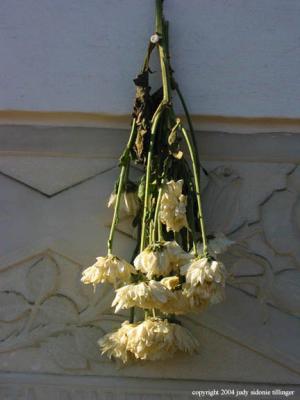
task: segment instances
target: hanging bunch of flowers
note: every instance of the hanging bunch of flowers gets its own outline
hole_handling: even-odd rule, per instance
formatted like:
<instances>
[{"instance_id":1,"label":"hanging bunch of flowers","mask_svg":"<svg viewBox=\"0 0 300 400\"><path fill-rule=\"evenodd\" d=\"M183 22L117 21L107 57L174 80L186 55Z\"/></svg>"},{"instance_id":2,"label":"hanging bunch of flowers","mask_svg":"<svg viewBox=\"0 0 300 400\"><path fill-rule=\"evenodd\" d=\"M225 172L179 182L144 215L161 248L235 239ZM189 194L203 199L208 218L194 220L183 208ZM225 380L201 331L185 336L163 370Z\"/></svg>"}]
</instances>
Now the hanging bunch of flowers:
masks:
<instances>
[{"instance_id":1,"label":"hanging bunch of flowers","mask_svg":"<svg viewBox=\"0 0 300 400\"><path fill-rule=\"evenodd\" d=\"M216 260L216 254L231 244L227 239L221 236L207 240L201 202L200 185L200 165L196 149L193 128L186 106L178 86L174 79L170 62L168 40L168 23L163 17L162 0L156 0L156 32L151 37L142 70L135 80L136 94L130 136L125 149L120 159L120 174L108 204L114 211L108 243L108 252L106 256L97 258L97 262L83 272L82 283L96 285L107 282L113 285L115 290L115 297L112 304L116 312L130 309L130 320L124 322L118 330L107 334L98 341L102 352L125 363L131 360L155 360L168 358L178 351L192 353L197 351L199 344L189 331L180 324L177 316L200 311L223 300L226 274L223 264ZM137 247L130 263L118 257L114 250L114 235L120 216L125 214L132 217L134 225L138 227ZM152 52L157 47L161 68L162 88L151 94L149 83L150 72L149 64ZM172 94L175 90L185 111L189 128L189 133L184 127L181 121L175 114L172 103ZM138 182L132 182L130 175L130 167L135 163L142 166L143 174ZM143 309L144 320L137 320L136 308Z\"/></svg>"}]
</instances>

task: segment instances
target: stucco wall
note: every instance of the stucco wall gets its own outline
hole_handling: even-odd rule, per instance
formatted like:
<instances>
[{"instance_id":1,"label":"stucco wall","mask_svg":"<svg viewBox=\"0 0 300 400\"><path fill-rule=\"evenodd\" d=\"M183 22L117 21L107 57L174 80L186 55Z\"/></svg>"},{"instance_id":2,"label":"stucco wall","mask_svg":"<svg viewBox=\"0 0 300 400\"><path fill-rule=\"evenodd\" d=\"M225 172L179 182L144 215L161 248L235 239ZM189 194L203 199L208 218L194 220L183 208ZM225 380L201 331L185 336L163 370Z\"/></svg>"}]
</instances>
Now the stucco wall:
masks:
<instances>
[{"instance_id":1,"label":"stucco wall","mask_svg":"<svg viewBox=\"0 0 300 400\"><path fill-rule=\"evenodd\" d=\"M130 113L134 88L132 81L143 59L146 42L153 29L153 1L147 0L25 0L2 0L0 19L0 234L0 400L103 400L130 399L181 400L192 399L192 390L262 388L298 390L300 371L299 321L300 211L300 68L300 1L293 0L165 0L165 12L171 23L171 45L176 73L198 127L196 134L201 161L210 174L203 178L203 196L206 222L210 231L222 231L238 244L226 263L240 275L227 289L227 300L202 314L185 318L184 323L201 339L200 353L192 357L179 355L170 361L130 366L122 369L99 355L96 340L126 317L114 314L111 308L112 293L104 286L94 291L80 283L81 270L104 252L111 219L105 206L117 175L117 160L128 135L115 121L128 121L116 115ZM121 222L117 234L119 256L128 256L134 244L132 226ZM202 116L227 116L226 122L214 117L204 126ZM82 116L83 112L113 114L112 118L90 114ZM57 112L73 112L59 119ZM262 121L254 117L273 117ZM8 108L17 112L5 113Z\"/></svg>"},{"instance_id":2,"label":"stucco wall","mask_svg":"<svg viewBox=\"0 0 300 400\"><path fill-rule=\"evenodd\" d=\"M143 59L146 42L153 30L154 22L154 1L144 0L90 0L84 3L80 0L45 0L41 1L3 0L1 4L0 29L1 62L0 67L0 109L13 109L99 112L117 114L126 114L130 112L134 88L131 80L139 69ZM179 82L187 96L192 113L237 116L274 116L299 117L300 85L300 4L298 0L165 0L165 14L171 22L170 33L174 68Z\"/></svg>"},{"instance_id":3,"label":"stucco wall","mask_svg":"<svg viewBox=\"0 0 300 400\"><path fill-rule=\"evenodd\" d=\"M240 277L227 287L225 302L210 308L207 312L188 316L182 322L201 340L199 354L192 356L179 354L171 360L133 365L121 369L100 355L96 342L104 333L119 325L126 316L116 315L111 308L113 294L107 286L99 286L96 292L80 283L80 272L100 255L105 253L110 217L107 211L106 203L117 175L117 159L126 138L125 132L120 130L88 128L1 126L0 131L1 154L0 161L1 242L0 263L0 398L7 400L63 400L152 399L183 400L193 398L192 390L230 387L235 388L293 388L299 381L299 275L299 206L300 202L299 135L268 134L236 135L215 132L197 134L202 163L210 174L203 181L203 200L208 232L223 232L238 243L227 256L226 267ZM134 232L130 224L122 220L117 233L117 255L129 258L134 245Z\"/></svg>"}]
</instances>

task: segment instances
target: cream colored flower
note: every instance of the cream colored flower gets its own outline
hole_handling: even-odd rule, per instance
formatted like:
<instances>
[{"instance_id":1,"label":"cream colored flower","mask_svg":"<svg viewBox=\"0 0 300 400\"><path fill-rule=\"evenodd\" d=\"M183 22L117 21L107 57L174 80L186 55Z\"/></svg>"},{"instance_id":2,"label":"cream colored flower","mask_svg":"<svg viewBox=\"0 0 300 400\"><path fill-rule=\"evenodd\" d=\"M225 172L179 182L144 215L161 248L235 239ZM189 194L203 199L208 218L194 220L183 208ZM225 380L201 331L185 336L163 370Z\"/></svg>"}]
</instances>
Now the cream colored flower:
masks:
<instances>
[{"instance_id":1,"label":"cream colored flower","mask_svg":"<svg viewBox=\"0 0 300 400\"><path fill-rule=\"evenodd\" d=\"M189 299L185 296L183 294L182 290L176 290L172 292L175 298L176 299L171 299L165 303L161 305L160 311L164 313L165 314L169 314L182 315L191 312L191 307Z\"/></svg>"},{"instance_id":2,"label":"cream colored flower","mask_svg":"<svg viewBox=\"0 0 300 400\"><path fill-rule=\"evenodd\" d=\"M159 276L161 275L166 276L164 275L169 275L172 270L172 265L171 265L169 253L166 248L163 244L158 244L156 245L151 245L146 248L140 253L137 256L134 261L134 265L136 269L146 274L147 278L150 279L155 275Z\"/></svg>"},{"instance_id":3,"label":"cream colored flower","mask_svg":"<svg viewBox=\"0 0 300 400\"><path fill-rule=\"evenodd\" d=\"M206 282L214 282L223 285L225 284L225 268L223 264L219 261L213 260L212 261L207 258L202 258L198 257L187 264L181 268L181 274L185 275L187 283L192 286L196 286L198 284L202 285Z\"/></svg>"},{"instance_id":4,"label":"cream colored flower","mask_svg":"<svg viewBox=\"0 0 300 400\"><path fill-rule=\"evenodd\" d=\"M182 194L183 180L176 181L172 180L167 182L163 190L160 207L160 219L162 223L166 225L167 231L172 231L176 232L180 231L184 227L188 227L186 215L186 206L187 200L186 196Z\"/></svg>"},{"instance_id":5,"label":"cream colored flower","mask_svg":"<svg viewBox=\"0 0 300 400\"><path fill-rule=\"evenodd\" d=\"M180 267L186 264L186 262L192 259L193 257L192 255L184 251L179 244L175 241L166 241L164 245L169 255L169 257L172 267L173 272L177 272L179 268Z\"/></svg>"},{"instance_id":6,"label":"cream colored flower","mask_svg":"<svg viewBox=\"0 0 300 400\"><path fill-rule=\"evenodd\" d=\"M216 304L224 301L225 297L225 290L223 286L218 285L214 283L196 286L191 286L184 284L183 286L183 290L177 290L174 292L175 300L171 300L161 305L160 311L165 314L185 315L186 314L203 312L208 306L212 304Z\"/></svg>"},{"instance_id":7,"label":"cream colored flower","mask_svg":"<svg viewBox=\"0 0 300 400\"><path fill-rule=\"evenodd\" d=\"M136 306L145 309L150 309L155 308L160 309L161 305L173 299L174 299L174 294L158 281L151 280L147 283L143 282L136 284L130 284L120 288L116 290L116 295L112 303L112 307L116 306L115 313L122 309L127 309Z\"/></svg>"},{"instance_id":8,"label":"cream colored flower","mask_svg":"<svg viewBox=\"0 0 300 400\"><path fill-rule=\"evenodd\" d=\"M216 257L221 254L226 252L229 248L231 246L235 244L235 242L229 239L222 233L217 233L216 235L215 233L215 238L208 241L208 249L209 253L212 257ZM197 246L197 250L199 254L203 253L203 244L198 242Z\"/></svg>"},{"instance_id":9,"label":"cream colored flower","mask_svg":"<svg viewBox=\"0 0 300 400\"><path fill-rule=\"evenodd\" d=\"M136 192L130 192L124 191L121 195L119 212L120 212L121 217L123 215L131 216L135 217L140 207L140 203ZM116 206L115 205L117 196L115 192L113 192L110 196L108 203L108 208Z\"/></svg>"},{"instance_id":10,"label":"cream colored flower","mask_svg":"<svg viewBox=\"0 0 300 400\"><path fill-rule=\"evenodd\" d=\"M120 359L124 364L134 357L127 349L128 338L132 330L137 324L130 324L129 321L125 321L120 328L116 331L107 334L100 339L98 343L102 351L102 354L106 353L109 358L113 358Z\"/></svg>"},{"instance_id":11,"label":"cream colored flower","mask_svg":"<svg viewBox=\"0 0 300 400\"><path fill-rule=\"evenodd\" d=\"M91 284L95 285L106 282L113 284L115 287L122 282L129 282L132 274L136 274L136 271L133 266L124 260L112 255L104 257L98 257L97 262L83 271L81 281L85 284Z\"/></svg>"},{"instance_id":12,"label":"cream colored flower","mask_svg":"<svg viewBox=\"0 0 300 400\"><path fill-rule=\"evenodd\" d=\"M181 248L176 241L168 241L166 242L162 242L154 245L150 245L137 256L134 261L134 265L136 269L146 274L147 278L150 279L156 276L168 276L172 272L177 272L179 267L183 265L193 257L184 251Z\"/></svg>"},{"instance_id":13,"label":"cream colored flower","mask_svg":"<svg viewBox=\"0 0 300 400\"><path fill-rule=\"evenodd\" d=\"M102 354L106 353L110 357L120 358L125 363L131 358L138 360L162 360L173 356L173 354L179 351L186 352L191 354L197 351L199 344L198 340L186 329L179 325L157 318L150 318L137 324L130 324L126 321L118 331L106 335L98 342L102 350Z\"/></svg>"},{"instance_id":14,"label":"cream colored flower","mask_svg":"<svg viewBox=\"0 0 300 400\"><path fill-rule=\"evenodd\" d=\"M224 253L228 250L230 246L232 246L235 242L229 239L222 233L217 233L216 235L215 233L215 238L209 241L209 248L213 254L211 255L218 255L222 253Z\"/></svg>"},{"instance_id":15,"label":"cream colored flower","mask_svg":"<svg viewBox=\"0 0 300 400\"><path fill-rule=\"evenodd\" d=\"M225 287L214 282L206 282L202 285L192 286L187 284L183 285L183 293L182 291L183 296L187 298L189 305L189 312L195 312L202 311L210 304L216 304L224 301L225 297Z\"/></svg>"},{"instance_id":16,"label":"cream colored flower","mask_svg":"<svg viewBox=\"0 0 300 400\"><path fill-rule=\"evenodd\" d=\"M150 318L141 323L132 331L128 341L128 350L133 353L136 359L147 360L162 360L171 357L175 353L179 351L187 352L191 354L197 351L199 344L198 340L192 336L192 335L188 330L177 324L169 323L166 319L164 320L156 318Z\"/></svg>"},{"instance_id":17,"label":"cream colored flower","mask_svg":"<svg viewBox=\"0 0 300 400\"><path fill-rule=\"evenodd\" d=\"M179 289L180 281L178 276L172 276L161 279L160 283L167 287L168 289L173 291L174 296L160 306L160 311L166 314L170 314L181 315L193 312L199 311L203 311L208 304L207 297L199 296L199 292L197 290L193 291L194 287L187 284L183 284L182 289L183 290Z\"/></svg>"},{"instance_id":18,"label":"cream colored flower","mask_svg":"<svg viewBox=\"0 0 300 400\"><path fill-rule=\"evenodd\" d=\"M183 286L183 290L182 292L183 296L187 298L189 302L190 311L202 310L210 304L215 304L224 300L224 292L226 273L225 268L222 263L214 260L210 260L206 258L197 258L181 268L181 273L186 277L186 282Z\"/></svg>"},{"instance_id":19,"label":"cream colored flower","mask_svg":"<svg viewBox=\"0 0 300 400\"><path fill-rule=\"evenodd\" d=\"M185 284L183 284L182 290L176 290L173 292L175 299L170 300L165 303L161 305L160 311L165 314L169 314L182 315L190 313L200 312L204 311L209 304L215 304L222 301L224 298L224 287L216 284L211 283L209 284L205 284L206 288L202 285L196 286L192 286Z\"/></svg>"},{"instance_id":20,"label":"cream colored flower","mask_svg":"<svg viewBox=\"0 0 300 400\"><path fill-rule=\"evenodd\" d=\"M179 286L179 277L177 276L169 276L171 277L166 277L161 280L160 281L161 284L164 285L167 289L172 290Z\"/></svg>"}]
</instances>

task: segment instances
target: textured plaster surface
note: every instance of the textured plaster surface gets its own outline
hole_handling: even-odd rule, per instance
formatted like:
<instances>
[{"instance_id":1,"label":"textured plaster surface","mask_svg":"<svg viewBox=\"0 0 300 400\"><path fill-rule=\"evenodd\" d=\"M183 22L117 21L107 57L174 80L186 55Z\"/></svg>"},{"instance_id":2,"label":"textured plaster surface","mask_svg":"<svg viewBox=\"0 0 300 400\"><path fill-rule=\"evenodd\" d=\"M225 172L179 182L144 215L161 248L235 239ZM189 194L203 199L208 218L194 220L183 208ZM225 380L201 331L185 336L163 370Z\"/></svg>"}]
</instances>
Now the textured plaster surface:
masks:
<instances>
[{"instance_id":1,"label":"textured plaster surface","mask_svg":"<svg viewBox=\"0 0 300 400\"><path fill-rule=\"evenodd\" d=\"M0 35L1 64L0 69L0 109L99 112L113 114L130 114L134 87L131 79L139 70L143 59L147 41L154 28L154 1L144 0L90 0L84 4L79 0L53 0L35 1L5 0L1 2ZM300 61L300 4L298 0L186 0L165 0L165 13L170 22L171 53L177 79L188 96L188 103L192 113L234 116L270 116L299 117L300 81L299 67Z\"/></svg>"}]
</instances>

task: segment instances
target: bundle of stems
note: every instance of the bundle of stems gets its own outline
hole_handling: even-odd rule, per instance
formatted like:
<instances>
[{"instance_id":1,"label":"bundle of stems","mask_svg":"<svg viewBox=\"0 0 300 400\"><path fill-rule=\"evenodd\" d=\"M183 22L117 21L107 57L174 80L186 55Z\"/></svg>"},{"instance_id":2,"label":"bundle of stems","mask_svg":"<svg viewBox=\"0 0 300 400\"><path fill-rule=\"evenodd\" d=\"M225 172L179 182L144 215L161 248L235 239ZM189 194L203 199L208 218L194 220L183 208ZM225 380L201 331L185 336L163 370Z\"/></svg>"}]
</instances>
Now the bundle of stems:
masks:
<instances>
[{"instance_id":1,"label":"bundle of stems","mask_svg":"<svg viewBox=\"0 0 300 400\"><path fill-rule=\"evenodd\" d=\"M119 210L122 194L126 189L129 179L129 172L132 162L142 162L145 168L145 173L141 180L143 206L140 223L139 250L143 251L147 245L151 244L158 240L169 239L171 235L166 232L159 223L160 202L164 185L170 179L183 179L185 183L184 189L190 200L187 209L189 229L183 229L179 237L174 232L174 238L182 241L182 245L185 250L189 250L192 244L196 256L197 252L196 244L199 240L203 242L203 254L208 256L207 241L201 201L200 184L200 165L192 121L182 94L177 83L174 78L170 62L168 35L168 23L163 16L163 0L156 0L156 33L151 37L156 43L150 42L142 70L135 80L137 87L136 101L128 143L120 159L120 174L116 185L117 189L113 218L108 243L108 253L111 254L116 227L119 221ZM161 72L162 88L150 96L149 78L150 70L149 63L152 52L155 46L158 50ZM174 110L172 99L173 91L178 95L184 110L189 128L189 133ZM190 160L189 163L178 148L181 138L185 142ZM144 148L140 149L139 143L142 135ZM152 105L158 102L157 107Z\"/></svg>"},{"instance_id":2,"label":"bundle of stems","mask_svg":"<svg viewBox=\"0 0 300 400\"><path fill-rule=\"evenodd\" d=\"M107 245L108 251L107 257L99 257L96 264L84 271L82 282L95 284L109 282L114 284L116 291L115 301L116 311L120 309L130 309L130 321L123 324L119 331L107 335L99 341L103 352L127 362L128 358L141 359L153 359L162 358L174 353L174 349L193 352L197 343L181 325L176 316L189 312L202 311L207 305L221 301L224 287L224 266L216 260L210 248L206 234L201 201L200 180L200 172L202 167L199 162L193 125L185 102L174 76L170 63L168 32L168 24L163 15L163 0L156 0L156 14L155 33L151 36L142 69L135 79L136 93L130 133L127 144L120 158L120 173L109 203L115 206ZM130 264L115 255L115 233L123 211L131 215L138 232L136 247ZM161 87L152 94L149 82L152 73L149 63L155 49L158 53L161 77ZM186 116L189 130L188 132L173 108L173 93L178 96ZM131 168L138 164L143 173L138 182L134 182L131 177ZM134 311L137 307L144 310L144 322L138 322ZM141 351L141 343L145 344Z\"/></svg>"}]
</instances>

